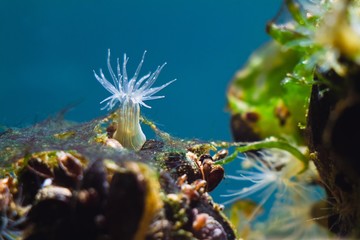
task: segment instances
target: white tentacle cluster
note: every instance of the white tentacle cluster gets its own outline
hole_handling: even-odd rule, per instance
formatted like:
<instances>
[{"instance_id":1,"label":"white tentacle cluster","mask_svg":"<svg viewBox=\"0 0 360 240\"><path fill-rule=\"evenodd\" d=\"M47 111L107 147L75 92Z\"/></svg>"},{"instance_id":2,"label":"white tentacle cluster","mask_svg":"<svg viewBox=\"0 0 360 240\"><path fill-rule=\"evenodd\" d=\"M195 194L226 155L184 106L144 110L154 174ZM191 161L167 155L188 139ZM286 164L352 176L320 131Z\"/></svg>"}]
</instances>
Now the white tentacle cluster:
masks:
<instances>
[{"instance_id":1,"label":"white tentacle cluster","mask_svg":"<svg viewBox=\"0 0 360 240\"><path fill-rule=\"evenodd\" d=\"M113 137L119 141L123 146L129 149L138 150L141 148L146 139L139 122L140 114L140 105L148 108L152 108L150 106L144 103L145 101L163 98L165 96L153 96L158 92L176 80L175 79L158 87L152 87L166 63L160 66L152 73L150 72L144 76L138 79L144 60L146 52L145 51L133 77L129 79L126 68L129 59L124 53L124 59L121 70L119 59L117 59L117 65L116 74L112 69L110 61L110 50L109 48L107 63L108 69L113 82L113 84L108 81L103 73L102 68L99 75L94 71L95 77L105 89L112 94L100 103L108 102L102 109L106 108L110 110L119 102L117 129Z\"/></svg>"}]
</instances>

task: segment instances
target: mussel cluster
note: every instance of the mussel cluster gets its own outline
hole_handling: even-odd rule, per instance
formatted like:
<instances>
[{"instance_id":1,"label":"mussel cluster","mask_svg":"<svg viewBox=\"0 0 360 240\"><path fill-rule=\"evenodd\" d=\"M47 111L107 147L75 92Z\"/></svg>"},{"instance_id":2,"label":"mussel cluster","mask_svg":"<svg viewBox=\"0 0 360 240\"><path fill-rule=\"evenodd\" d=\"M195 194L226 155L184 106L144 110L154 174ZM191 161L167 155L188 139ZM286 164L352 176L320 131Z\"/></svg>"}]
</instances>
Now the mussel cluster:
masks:
<instances>
[{"instance_id":1,"label":"mussel cluster","mask_svg":"<svg viewBox=\"0 0 360 240\"><path fill-rule=\"evenodd\" d=\"M53 239L102 239L106 240L119 239L235 239L234 232L222 213L221 206L214 203L208 192L215 188L224 176L222 167L213 164L214 159L210 155L200 154L186 150L182 153L176 152L164 153L154 148L164 147L160 142L149 141L138 154L138 158L153 156L154 161L147 164L142 161L125 159L120 161L105 157L95 160L75 151L47 151L30 154L16 161L13 165L13 170L2 177L0 187L1 237L5 239L48 240Z\"/></svg>"}]
</instances>

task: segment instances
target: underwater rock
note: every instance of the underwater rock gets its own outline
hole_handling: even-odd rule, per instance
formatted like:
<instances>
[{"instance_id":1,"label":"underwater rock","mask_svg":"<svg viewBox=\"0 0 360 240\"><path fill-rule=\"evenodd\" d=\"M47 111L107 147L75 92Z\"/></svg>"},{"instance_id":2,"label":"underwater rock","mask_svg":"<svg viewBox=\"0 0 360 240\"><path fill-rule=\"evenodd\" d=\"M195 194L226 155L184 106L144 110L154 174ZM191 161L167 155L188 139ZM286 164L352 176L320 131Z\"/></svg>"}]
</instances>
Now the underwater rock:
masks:
<instances>
[{"instance_id":1,"label":"underwater rock","mask_svg":"<svg viewBox=\"0 0 360 240\"><path fill-rule=\"evenodd\" d=\"M80 124L69 123L60 119L51 119L24 129L13 129L4 133L0 137L1 177L13 176L12 184L6 182L6 189L11 189L6 193L0 192L1 199L9 195L8 205L13 206L15 219L23 219L22 224L12 228L20 239L110 239L235 239L235 233L222 211L220 206L214 203L208 192L214 189L224 177L224 171L220 165L214 165L215 161L226 157L227 151L220 151L212 157L209 154L209 147L205 144L194 141L177 140L172 138L156 140L148 140L139 151L133 151L107 144L111 140L116 140L109 138L115 113L107 117Z\"/></svg>"},{"instance_id":2,"label":"underwater rock","mask_svg":"<svg viewBox=\"0 0 360 240\"><path fill-rule=\"evenodd\" d=\"M307 130L308 139L310 150L315 153L314 157L314 161L324 182L328 189L328 200L330 205L334 206L334 210L328 220L328 225L331 230L341 236L347 236L353 234L360 237L360 232L356 230L360 223L360 219L358 213L360 212L359 205L360 198L359 193L359 187L360 179L359 175L360 167L356 150L357 146L356 136L360 135L359 120L359 102L358 100L360 91L356 88L349 87L359 83L356 83L360 74L359 70L354 71L356 69L360 69L360 66L352 66L352 72L339 82L339 76L332 72L326 73L328 78L335 84L339 84L346 94L342 95L338 95L334 90L326 91L320 99L319 91L326 86L321 85L313 87L310 104L309 111ZM344 85L345 83L351 86Z\"/></svg>"}]
</instances>

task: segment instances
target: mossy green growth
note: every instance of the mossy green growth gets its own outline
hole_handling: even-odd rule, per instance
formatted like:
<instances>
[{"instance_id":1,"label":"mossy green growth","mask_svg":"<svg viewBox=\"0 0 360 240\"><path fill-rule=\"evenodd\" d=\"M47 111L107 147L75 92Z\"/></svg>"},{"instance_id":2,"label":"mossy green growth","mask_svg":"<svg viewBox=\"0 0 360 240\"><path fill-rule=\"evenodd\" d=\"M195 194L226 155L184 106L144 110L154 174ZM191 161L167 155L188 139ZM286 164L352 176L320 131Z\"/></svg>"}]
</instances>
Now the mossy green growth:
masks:
<instances>
[{"instance_id":1,"label":"mossy green growth","mask_svg":"<svg viewBox=\"0 0 360 240\"><path fill-rule=\"evenodd\" d=\"M337 53L328 45L322 43L319 39L319 29L326 29L324 21L327 17L327 11L337 9L336 4L331 1L323 0L321 6L311 3L306 3L290 0L286 0L277 16L267 24L267 31L274 40L265 45L253 53L246 64L235 76L228 90L228 106L233 116L232 125L234 137L239 141L258 141L259 145L253 143L237 151L247 151L256 146L261 146L265 148L272 148L267 141L260 141L274 136L283 145L291 146L291 151L283 149L293 154L293 150L306 145L305 135L311 91L313 84L324 84L331 87L322 76L316 73L327 71L332 68L339 74L344 71L336 58ZM308 157L304 156L301 151L297 151L297 158L304 163L305 168L307 167ZM322 71L316 71L317 67Z\"/></svg>"},{"instance_id":2,"label":"mossy green growth","mask_svg":"<svg viewBox=\"0 0 360 240\"><path fill-rule=\"evenodd\" d=\"M292 140L298 143L303 143L300 126L305 124L308 101L311 87L307 84L290 81L284 81L287 76L294 68L300 59L298 52L291 50L284 50L277 42L271 42L261 48L252 55L245 67L237 73L228 91L228 98L229 108L232 114L241 114L246 121L251 122L254 131L261 139L272 136L280 138L287 138L291 136ZM255 115L254 119L250 118Z\"/></svg>"}]
</instances>

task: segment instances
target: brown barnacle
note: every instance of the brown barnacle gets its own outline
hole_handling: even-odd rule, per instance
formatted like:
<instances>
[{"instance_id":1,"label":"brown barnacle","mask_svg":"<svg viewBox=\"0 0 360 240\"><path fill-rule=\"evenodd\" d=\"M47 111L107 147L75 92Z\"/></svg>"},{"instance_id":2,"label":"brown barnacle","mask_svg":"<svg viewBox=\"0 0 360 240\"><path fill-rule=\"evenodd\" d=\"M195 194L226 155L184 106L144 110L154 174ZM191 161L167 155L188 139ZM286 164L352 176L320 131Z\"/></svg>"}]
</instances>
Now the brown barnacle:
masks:
<instances>
[{"instance_id":1,"label":"brown barnacle","mask_svg":"<svg viewBox=\"0 0 360 240\"><path fill-rule=\"evenodd\" d=\"M226 149L222 149L218 151L212 156L212 158L214 161L218 161L225 158L228 154L228 150Z\"/></svg>"},{"instance_id":2,"label":"brown barnacle","mask_svg":"<svg viewBox=\"0 0 360 240\"><path fill-rule=\"evenodd\" d=\"M75 228L73 228L72 224L72 218L70 217L76 218L77 216L73 214L73 208L67 196L68 194L67 190L61 187L57 187L54 189L49 188L43 196L39 197L39 201L33 205L29 212L27 216L27 221L28 225L24 231L24 235L22 239L28 240L39 239L49 239L49 235L53 237L50 239L74 239L74 232Z\"/></svg>"},{"instance_id":3,"label":"brown barnacle","mask_svg":"<svg viewBox=\"0 0 360 240\"><path fill-rule=\"evenodd\" d=\"M54 174L49 166L43 162L40 158L32 157L27 161L27 165L20 170L18 174L18 178L19 184L22 188L22 204L27 205L32 203L38 191L42 186L45 180L54 178Z\"/></svg>"},{"instance_id":4,"label":"brown barnacle","mask_svg":"<svg viewBox=\"0 0 360 240\"><path fill-rule=\"evenodd\" d=\"M180 165L176 168L178 173L186 174L187 180L191 183L198 179L202 179L206 181L207 185L206 190L209 192L215 189L216 186L220 183L224 176L224 171L223 167L219 165L215 165L212 157L208 154L203 154L198 157L193 151L188 151L186 154L186 160L188 161ZM216 159L220 159L227 155L227 149L223 151L219 151L216 156ZM189 161L194 167L187 169L183 166L186 166L185 163L189 165ZM178 171L181 170L186 170L187 171Z\"/></svg>"},{"instance_id":5,"label":"brown barnacle","mask_svg":"<svg viewBox=\"0 0 360 240\"><path fill-rule=\"evenodd\" d=\"M80 159L79 159L73 155L67 152L61 151L60 151L56 153L56 154L58 162L58 166L54 170L55 175L54 182L55 183L61 186L71 187L75 187L82 178L83 176L83 165Z\"/></svg>"},{"instance_id":6,"label":"brown barnacle","mask_svg":"<svg viewBox=\"0 0 360 240\"><path fill-rule=\"evenodd\" d=\"M163 203L159 195L160 187L155 174L147 165L133 162L127 162L122 166L117 168L112 165L113 172L109 188L108 199L104 214L107 222L107 226L110 236L114 239L144 239L147 233L148 227L156 215L162 207ZM109 169L109 164L108 162L107 169Z\"/></svg>"},{"instance_id":7,"label":"brown barnacle","mask_svg":"<svg viewBox=\"0 0 360 240\"><path fill-rule=\"evenodd\" d=\"M109 183L108 176L106 175L110 174L106 171L104 161L99 160L94 162L84 171L84 175L83 178L81 182L80 191L85 191L84 194L86 199L91 195L92 199L95 194L92 193L95 191L97 196L99 199L99 201L105 201L106 197L108 193ZM81 199L79 195L79 200L81 201L82 197Z\"/></svg>"},{"instance_id":8,"label":"brown barnacle","mask_svg":"<svg viewBox=\"0 0 360 240\"><path fill-rule=\"evenodd\" d=\"M215 189L217 185L221 182L224 177L224 170L222 166L214 164L214 161L210 155L205 154L205 155L200 156L200 157L199 161L196 161L196 162L201 173L203 179L207 182L207 186L206 190L209 192Z\"/></svg>"},{"instance_id":9,"label":"brown barnacle","mask_svg":"<svg viewBox=\"0 0 360 240\"><path fill-rule=\"evenodd\" d=\"M54 177L53 173L47 164L46 164L39 158L38 158L35 157L28 160L26 168L27 169L31 172L40 177L45 179Z\"/></svg>"},{"instance_id":10,"label":"brown barnacle","mask_svg":"<svg viewBox=\"0 0 360 240\"><path fill-rule=\"evenodd\" d=\"M60 168L69 176L73 178L81 178L83 174L82 164L81 161L74 156L72 154L61 151L57 153L57 155L58 159Z\"/></svg>"},{"instance_id":11,"label":"brown barnacle","mask_svg":"<svg viewBox=\"0 0 360 240\"><path fill-rule=\"evenodd\" d=\"M207 191L210 192L215 189L222 180L224 177L224 171L223 167L219 165L214 165L211 161L210 167L207 168L211 170L207 170L206 176L205 180L207 181Z\"/></svg>"},{"instance_id":12,"label":"brown barnacle","mask_svg":"<svg viewBox=\"0 0 360 240\"><path fill-rule=\"evenodd\" d=\"M104 222L103 209L106 202L107 191L108 189L103 161L96 161L89 166L84 172L84 176L79 183L76 188L72 189L67 187L52 185L48 185L39 190L36 196L36 201L30 211L28 217L29 227L26 229L25 240L36 239L49 239L49 235L51 239L104 239L99 236L105 231L106 222Z\"/></svg>"}]
</instances>

